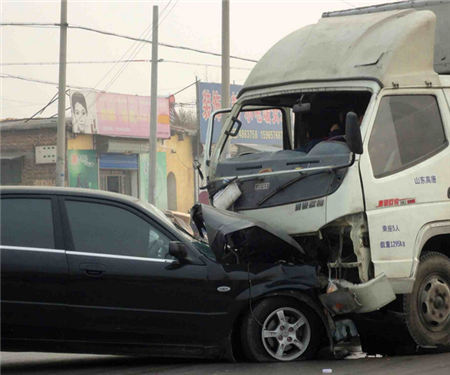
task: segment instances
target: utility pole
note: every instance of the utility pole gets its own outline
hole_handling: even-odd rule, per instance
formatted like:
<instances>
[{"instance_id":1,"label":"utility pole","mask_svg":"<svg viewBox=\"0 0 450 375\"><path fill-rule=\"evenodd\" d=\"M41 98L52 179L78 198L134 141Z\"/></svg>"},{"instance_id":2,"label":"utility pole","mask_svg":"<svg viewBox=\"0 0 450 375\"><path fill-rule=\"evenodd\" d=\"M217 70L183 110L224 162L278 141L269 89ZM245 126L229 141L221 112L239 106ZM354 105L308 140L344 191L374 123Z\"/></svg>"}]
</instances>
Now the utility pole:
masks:
<instances>
[{"instance_id":1,"label":"utility pole","mask_svg":"<svg viewBox=\"0 0 450 375\"><path fill-rule=\"evenodd\" d=\"M65 134L66 136L65 111L66 71L67 30L67 0L61 0L60 31L60 46L59 69L59 83L58 106L57 140L56 181L56 186L65 186L65 165L66 143Z\"/></svg>"},{"instance_id":2,"label":"utility pole","mask_svg":"<svg viewBox=\"0 0 450 375\"><path fill-rule=\"evenodd\" d=\"M150 120L149 145L149 195L148 200L150 204L155 204L156 198L156 163L157 149L156 151L157 143L157 121L158 117L157 110L157 95L158 63L158 6L154 5L153 8L152 38L151 77L151 97Z\"/></svg>"},{"instance_id":3,"label":"utility pole","mask_svg":"<svg viewBox=\"0 0 450 375\"><path fill-rule=\"evenodd\" d=\"M222 91L222 108L228 108L230 105L230 33L229 4L229 0L222 0Z\"/></svg>"}]
</instances>

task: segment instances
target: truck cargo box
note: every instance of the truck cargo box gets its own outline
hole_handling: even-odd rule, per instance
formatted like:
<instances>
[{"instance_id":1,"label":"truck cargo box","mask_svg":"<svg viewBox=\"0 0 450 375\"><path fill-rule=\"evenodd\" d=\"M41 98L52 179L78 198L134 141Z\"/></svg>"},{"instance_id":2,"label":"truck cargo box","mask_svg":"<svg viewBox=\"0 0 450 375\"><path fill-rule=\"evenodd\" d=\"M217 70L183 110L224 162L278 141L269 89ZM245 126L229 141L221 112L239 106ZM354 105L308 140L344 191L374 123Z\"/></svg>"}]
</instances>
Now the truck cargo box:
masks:
<instances>
[{"instance_id":1,"label":"truck cargo box","mask_svg":"<svg viewBox=\"0 0 450 375\"><path fill-rule=\"evenodd\" d=\"M358 8L340 11L329 12L323 13L322 18L355 15L407 9L426 10L430 10L434 12L436 16L436 30L434 52L434 68L437 73L442 74L450 74L450 0L412 0Z\"/></svg>"}]
</instances>

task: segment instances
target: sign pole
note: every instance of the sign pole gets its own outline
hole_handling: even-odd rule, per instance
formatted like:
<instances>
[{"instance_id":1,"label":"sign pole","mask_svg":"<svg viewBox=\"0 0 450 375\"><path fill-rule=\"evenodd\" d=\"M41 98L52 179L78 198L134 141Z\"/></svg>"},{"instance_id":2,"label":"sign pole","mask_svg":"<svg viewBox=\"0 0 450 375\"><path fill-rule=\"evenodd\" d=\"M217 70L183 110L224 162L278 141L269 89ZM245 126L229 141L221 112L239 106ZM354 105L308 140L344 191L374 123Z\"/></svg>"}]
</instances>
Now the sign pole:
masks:
<instances>
[{"instance_id":1,"label":"sign pole","mask_svg":"<svg viewBox=\"0 0 450 375\"><path fill-rule=\"evenodd\" d=\"M222 0L222 91L222 108L228 108L230 105L230 30L229 7L229 0Z\"/></svg>"},{"instance_id":2,"label":"sign pole","mask_svg":"<svg viewBox=\"0 0 450 375\"><path fill-rule=\"evenodd\" d=\"M148 200L150 204L155 204L156 198L156 177L157 133L157 121L158 117L157 110L157 87L158 71L157 73L158 65L158 6L154 5L153 8L153 26L152 35L151 80L151 102L150 121L149 144L149 195Z\"/></svg>"},{"instance_id":3,"label":"sign pole","mask_svg":"<svg viewBox=\"0 0 450 375\"><path fill-rule=\"evenodd\" d=\"M56 179L55 177L56 186L65 186L65 164L66 144L65 137L66 133L65 118L65 108L66 74L66 61L67 39L67 0L61 0L60 29L60 45L59 68L58 111L57 136L57 145L56 149L57 153L56 168Z\"/></svg>"},{"instance_id":4,"label":"sign pole","mask_svg":"<svg viewBox=\"0 0 450 375\"><path fill-rule=\"evenodd\" d=\"M222 80L221 85L221 108L230 108L230 48L229 5L229 0L222 0L222 67L221 76ZM224 151L225 155L229 158L230 147L230 143L231 142L227 141ZM226 114L222 119L222 126L224 125L227 119Z\"/></svg>"}]
</instances>

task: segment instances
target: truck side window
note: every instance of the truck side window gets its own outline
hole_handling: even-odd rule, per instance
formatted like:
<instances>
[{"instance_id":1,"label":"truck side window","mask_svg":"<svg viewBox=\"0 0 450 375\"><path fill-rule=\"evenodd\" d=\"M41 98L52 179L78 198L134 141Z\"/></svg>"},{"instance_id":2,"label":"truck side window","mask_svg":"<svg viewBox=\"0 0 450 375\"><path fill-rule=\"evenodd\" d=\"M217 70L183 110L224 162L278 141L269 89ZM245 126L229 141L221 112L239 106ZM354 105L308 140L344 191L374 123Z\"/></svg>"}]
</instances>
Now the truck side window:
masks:
<instances>
[{"instance_id":1,"label":"truck side window","mask_svg":"<svg viewBox=\"0 0 450 375\"><path fill-rule=\"evenodd\" d=\"M436 98L432 95L397 95L382 97L369 142L369 154L375 178L380 178L410 167L428 158L444 148L448 143L445 137L443 126Z\"/></svg>"}]
</instances>

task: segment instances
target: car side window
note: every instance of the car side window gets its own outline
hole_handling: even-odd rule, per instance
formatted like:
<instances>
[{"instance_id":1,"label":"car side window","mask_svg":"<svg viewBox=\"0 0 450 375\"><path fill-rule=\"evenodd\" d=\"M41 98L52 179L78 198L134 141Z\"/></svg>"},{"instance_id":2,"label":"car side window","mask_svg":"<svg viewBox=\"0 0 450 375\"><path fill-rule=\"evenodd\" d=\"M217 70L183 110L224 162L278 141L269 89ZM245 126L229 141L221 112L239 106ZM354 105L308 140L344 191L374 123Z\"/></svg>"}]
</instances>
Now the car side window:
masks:
<instances>
[{"instance_id":1,"label":"car side window","mask_svg":"<svg viewBox=\"0 0 450 375\"><path fill-rule=\"evenodd\" d=\"M432 95L395 95L382 97L369 142L369 154L375 178L386 176L407 168L424 160L443 148L447 145L443 125L436 98Z\"/></svg>"},{"instance_id":2,"label":"car side window","mask_svg":"<svg viewBox=\"0 0 450 375\"><path fill-rule=\"evenodd\" d=\"M174 259L168 254L170 240L167 236L140 217L124 208L100 203L66 200L65 203L75 251L95 253L163 259Z\"/></svg>"},{"instance_id":3,"label":"car side window","mask_svg":"<svg viewBox=\"0 0 450 375\"><path fill-rule=\"evenodd\" d=\"M54 228L53 224L52 203L51 199L31 198L1 198L1 245L5 245L23 247L30 247L50 249L55 249Z\"/></svg>"}]
</instances>

